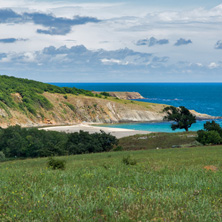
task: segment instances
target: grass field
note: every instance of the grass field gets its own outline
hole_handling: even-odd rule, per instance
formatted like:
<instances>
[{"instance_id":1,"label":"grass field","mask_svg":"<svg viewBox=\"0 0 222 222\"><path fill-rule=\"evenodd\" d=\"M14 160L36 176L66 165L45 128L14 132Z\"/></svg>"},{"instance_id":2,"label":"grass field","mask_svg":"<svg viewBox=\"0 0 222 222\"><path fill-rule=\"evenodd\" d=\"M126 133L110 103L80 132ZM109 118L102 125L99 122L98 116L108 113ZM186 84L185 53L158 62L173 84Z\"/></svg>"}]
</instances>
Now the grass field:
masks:
<instances>
[{"instance_id":1,"label":"grass field","mask_svg":"<svg viewBox=\"0 0 222 222\"><path fill-rule=\"evenodd\" d=\"M174 147L172 146L189 147L200 145L196 140L197 134L196 132L190 132L170 133L153 133L146 135L138 135L127 137L126 137L119 139L119 145L125 150L132 150L151 149L162 148L162 149Z\"/></svg>"},{"instance_id":2,"label":"grass field","mask_svg":"<svg viewBox=\"0 0 222 222\"><path fill-rule=\"evenodd\" d=\"M0 163L0 221L68 221L186 221L222 221L222 145L212 147L205 147L191 148L116 152L61 157L58 159L66 159L66 170L52 170L47 168L47 158L22 160ZM130 155L137 161L137 165L125 165L122 161L123 157ZM215 172L207 171L203 167L208 165L214 165L219 169Z\"/></svg>"}]
</instances>

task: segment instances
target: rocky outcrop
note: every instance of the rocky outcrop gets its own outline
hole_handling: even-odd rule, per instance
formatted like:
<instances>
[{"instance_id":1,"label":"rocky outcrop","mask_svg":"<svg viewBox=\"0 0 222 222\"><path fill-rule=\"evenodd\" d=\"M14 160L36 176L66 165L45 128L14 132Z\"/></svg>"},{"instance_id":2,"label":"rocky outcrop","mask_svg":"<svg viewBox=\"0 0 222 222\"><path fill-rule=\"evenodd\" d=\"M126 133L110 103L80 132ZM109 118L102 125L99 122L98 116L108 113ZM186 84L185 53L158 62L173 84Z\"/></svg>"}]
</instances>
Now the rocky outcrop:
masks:
<instances>
[{"instance_id":1,"label":"rocky outcrop","mask_svg":"<svg viewBox=\"0 0 222 222\"><path fill-rule=\"evenodd\" d=\"M109 93L110 96L115 97L121 99L131 100L138 99L144 99L144 98L140 93L136 92L106 92ZM99 94L102 92L94 92Z\"/></svg>"},{"instance_id":2,"label":"rocky outcrop","mask_svg":"<svg viewBox=\"0 0 222 222\"><path fill-rule=\"evenodd\" d=\"M221 119L221 117L219 117L211 116L207 114L203 114L199 113L194 110L190 110L190 111L196 118L197 119L201 120L214 119Z\"/></svg>"}]
</instances>

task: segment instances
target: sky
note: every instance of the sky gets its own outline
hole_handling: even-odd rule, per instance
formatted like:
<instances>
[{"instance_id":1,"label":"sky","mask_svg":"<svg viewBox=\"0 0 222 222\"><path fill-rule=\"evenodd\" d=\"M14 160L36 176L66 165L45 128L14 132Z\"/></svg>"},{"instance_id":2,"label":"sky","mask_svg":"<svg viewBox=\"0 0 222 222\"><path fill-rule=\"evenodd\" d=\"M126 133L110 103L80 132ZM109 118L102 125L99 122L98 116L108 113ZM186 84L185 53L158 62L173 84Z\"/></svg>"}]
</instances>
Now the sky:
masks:
<instances>
[{"instance_id":1,"label":"sky","mask_svg":"<svg viewBox=\"0 0 222 222\"><path fill-rule=\"evenodd\" d=\"M222 82L222 1L216 0L189 0L185 1L171 0L157 0L153 1L147 0L89 0L66 0L62 1L50 0L0 0L0 74L32 79L45 82Z\"/></svg>"}]
</instances>

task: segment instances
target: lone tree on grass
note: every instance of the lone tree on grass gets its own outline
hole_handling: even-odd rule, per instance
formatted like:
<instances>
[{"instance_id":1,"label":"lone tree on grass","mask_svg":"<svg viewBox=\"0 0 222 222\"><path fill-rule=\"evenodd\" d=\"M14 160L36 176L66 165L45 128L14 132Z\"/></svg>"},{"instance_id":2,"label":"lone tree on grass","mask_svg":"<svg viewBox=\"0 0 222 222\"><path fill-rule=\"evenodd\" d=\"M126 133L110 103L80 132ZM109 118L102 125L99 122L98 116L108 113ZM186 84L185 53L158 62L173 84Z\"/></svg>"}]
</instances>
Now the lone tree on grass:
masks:
<instances>
[{"instance_id":1,"label":"lone tree on grass","mask_svg":"<svg viewBox=\"0 0 222 222\"><path fill-rule=\"evenodd\" d=\"M175 122L171 124L171 126L172 130L181 129L185 129L187 132L189 128L190 128L193 123L196 123L196 119L194 115L190 113L190 111L186 108L183 106L181 106L178 108L171 106L167 106L162 110L168 114L164 117L164 120L173 121Z\"/></svg>"}]
</instances>

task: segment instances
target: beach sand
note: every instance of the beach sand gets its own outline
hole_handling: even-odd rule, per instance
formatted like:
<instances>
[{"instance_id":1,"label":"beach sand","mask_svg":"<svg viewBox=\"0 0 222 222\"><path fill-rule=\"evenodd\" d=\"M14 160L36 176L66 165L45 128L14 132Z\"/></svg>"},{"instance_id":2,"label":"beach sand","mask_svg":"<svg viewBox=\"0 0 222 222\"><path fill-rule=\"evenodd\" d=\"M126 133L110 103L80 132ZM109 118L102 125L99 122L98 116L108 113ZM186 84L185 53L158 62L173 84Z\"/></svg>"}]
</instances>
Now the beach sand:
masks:
<instances>
[{"instance_id":1,"label":"beach sand","mask_svg":"<svg viewBox=\"0 0 222 222\"><path fill-rule=\"evenodd\" d=\"M53 131L64 132L68 133L79 132L80 130L88 132L91 134L94 133L100 133L101 130L105 132L105 133L109 133L114 136L118 138L118 139L121 138L129 136L131 136L139 134L146 134L153 133L149 131L145 131L126 129L114 128L106 127L94 126L87 124L77 124L79 125L65 126L59 126L40 128L38 129L49 131Z\"/></svg>"}]
</instances>

